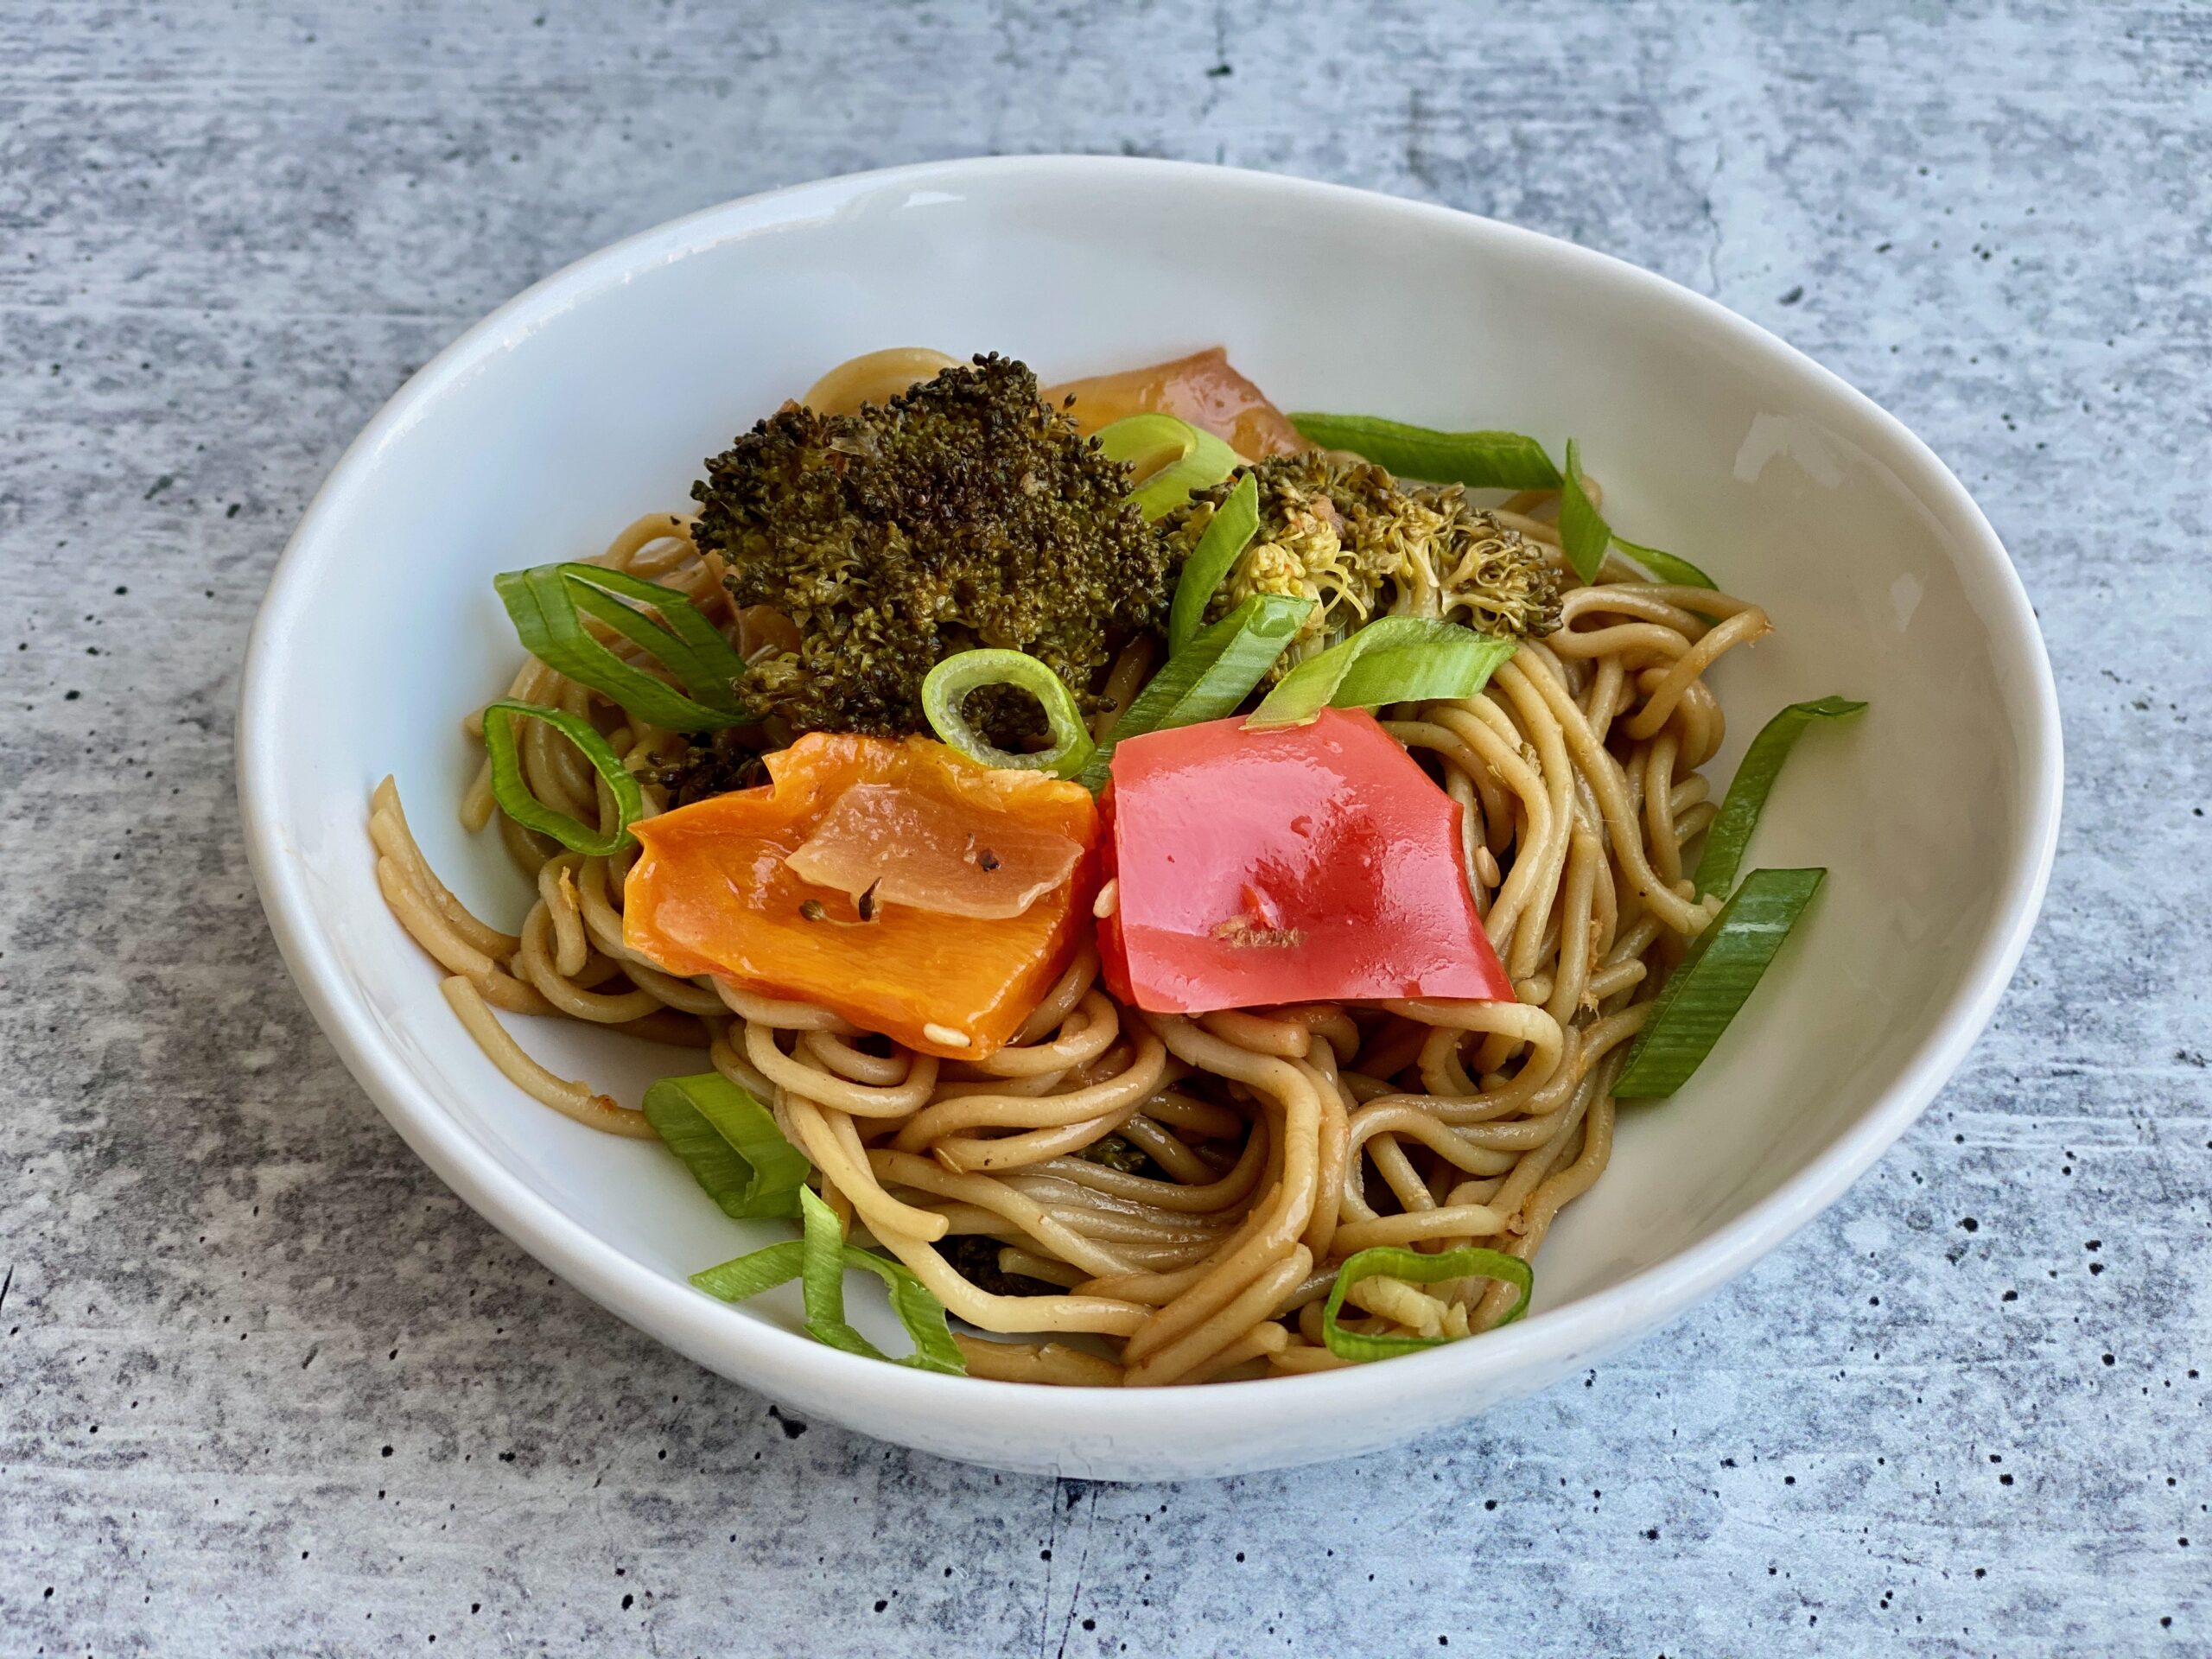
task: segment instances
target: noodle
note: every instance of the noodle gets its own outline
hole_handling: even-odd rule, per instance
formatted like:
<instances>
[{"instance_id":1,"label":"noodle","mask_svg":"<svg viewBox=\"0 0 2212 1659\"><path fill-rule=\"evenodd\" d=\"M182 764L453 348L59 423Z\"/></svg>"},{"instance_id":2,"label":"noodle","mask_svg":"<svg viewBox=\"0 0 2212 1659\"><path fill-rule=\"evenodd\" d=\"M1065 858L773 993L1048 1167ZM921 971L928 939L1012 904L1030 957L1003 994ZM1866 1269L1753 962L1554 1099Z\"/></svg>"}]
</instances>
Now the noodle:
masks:
<instances>
[{"instance_id":1,"label":"noodle","mask_svg":"<svg viewBox=\"0 0 2212 1659\"><path fill-rule=\"evenodd\" d=\"M1595 584L1566 581L1559 632L1522 645L1477 696L1387 709L1386 725L1462 806L1459 863L1520 1001L1232 1009L1188 1018L1127 1008L1107 991L1089 948L1059 976L1010 1045L980 1060L943 1061L860 1031L831 1010L708 979L682 980L634 958L622 942L622 885L630 859L562 852L499 814L481 767L460 806L465 828L497 823L536 899L514 934L477 918L432 873L387 779L371 801L378 885L400 924L444 969L443 995L489 1058L524 1091L583 1124L649 1138L645 1116L531 1061L498 1014L569 1018L706 1047L712 1066L758 1096L815 1166L832 1208L910 1270L968 1326L1040 1338L1005 1343L956 1334L972 1376L1064 1386L1153 1385L1332 1369L1344 1363L1323 1344L1319 1306L1344 1258L1372 1245L1436 1249L1475 1243L1532 1258L1562 1210L1597 1182L1611 1154L1614 1077L1669 966L1713 915L1682 878L1716 807L1700 772L1726 729L1705 675L1723 653L1769 631L1764 613L1729 595L1650 582L1611 560ZM1428 1338L1480 1332L1509 1313L1518 1293L1488 1278L1421 1286L1376 1274L1348 1287L1346 1328ZM600 562L682 589L722 626L735 627L716 560L698 555L683 518L652 514L625 529ZM605 785L560 732L532 721L518 733L524 777L544 802L603 828L618 822ZM580 714L639 761L665 742L591 690L531 660L511 692ZM1103 736L1154 664L1141 641L1113 664L1095 728ZM983 1289L940 1251L976 1239L1024 1294ZM1554 493L1528 493L1500 520L1554 548ZM1144 1163L1140 1173L1080 1155L1112 1134ZM905 357L870 367L885 386L932 366ZM667 810L664 791L645 785L647 813Z\"/></svg>"}]
</instances>

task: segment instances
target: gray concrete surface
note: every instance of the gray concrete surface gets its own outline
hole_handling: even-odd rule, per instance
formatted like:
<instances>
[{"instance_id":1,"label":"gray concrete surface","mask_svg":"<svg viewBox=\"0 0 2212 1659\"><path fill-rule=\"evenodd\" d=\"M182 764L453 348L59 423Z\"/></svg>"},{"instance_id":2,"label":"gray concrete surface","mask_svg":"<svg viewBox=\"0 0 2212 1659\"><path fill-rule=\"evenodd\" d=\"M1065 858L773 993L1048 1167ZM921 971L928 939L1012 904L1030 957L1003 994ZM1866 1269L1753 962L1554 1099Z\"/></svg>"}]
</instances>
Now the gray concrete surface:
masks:
<instances>
[{"instance_id":1,"label":"gray concrete surface","mask_svg":"<svg viewBox=\"0 0 2212 1659\"><path fill-rule=\"evenodd\" d=\"M2201 6L1534 4L791 5L491 0L168 6L0 3L0 1654L1322 1655L2212 1654L2212 1083L2208 1082L2212 557L2212 12ZM1319 175L1491 213L1644 263L1776 328L1895 409L1957 467L2009 541L2043 614L2068 710L2070 800L2049 912L1992 1032L1922 1123L1828 1217L1707 1306L1618 1361L1453 1436L1348 1465L1217 1484L1125 1489L990 1475L801 1423L652 1344L556 1282L453 1199L386 1128L319 1037L269 944L235 837L229 754L239 651L270 565L325 468L409 371L492 304L572 257L668 216L757 188L903 159L1053 149L1134 150Z\"/></svg>"}]
</instances>

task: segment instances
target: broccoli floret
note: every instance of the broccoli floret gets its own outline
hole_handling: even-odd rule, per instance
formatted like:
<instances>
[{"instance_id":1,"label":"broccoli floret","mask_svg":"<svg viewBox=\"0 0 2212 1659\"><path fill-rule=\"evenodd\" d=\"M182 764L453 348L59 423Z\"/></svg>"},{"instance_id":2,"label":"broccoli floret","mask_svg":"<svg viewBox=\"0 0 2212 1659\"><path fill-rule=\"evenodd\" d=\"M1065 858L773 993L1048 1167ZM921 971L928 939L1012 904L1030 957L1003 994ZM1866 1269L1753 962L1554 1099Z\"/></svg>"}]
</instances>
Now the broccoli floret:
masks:
<instances>
[{"instance_id":1,"label":"broccoli floret","mask_svg":"<svg viewBox=\"0 0 2212 1659\"><path fill-rule=\"evenodd\" d=\"M1259 482L1261 524L1258 532L1211 601L1208 617L1217 617L1255 593L1296 594L1318 601L1315 610L1273 671L1271 678L1342 639L1373 617L1391 615L1457 620L1490 635L1539 637L1559 626L1558 577L1541 550L1465 500L1462 486L1403 486L1381 467L1316 452L1264 459L1246 468ZM1188 552L1237 480L1233 478L1201 493L1164 520L1179 552Z\"/></svg>"},{"instance_id":2,"label":"broccoli floret","mask_svg":"<svg viewBox=\"0 0 2212 1659\"><path fill-rule=\"evenodd\" d=\"M1006 1272L1000 1265L1000 1254L1003 1247L997 1238L981 1234L953 1234L940 1242L938 1248L953 1270L982 1290L992 1294L1018 1296L1060 1294L1061 1287L1026 1275Z\"/></svg>"},{"instance_id":3,"label":"broccoli floret","mask_svg":"<svg viewBox=\"0 0 2212 1659\"><path fill-rule=\"evenodd\" d=\"M702 741L690 743L674 759L655 753L648 765L635 770L640 780L667 789L670 807L686 805L717 795L770 782L760 753L735 730L722 730Z\"/></svg>"},{"instance_id":4,"label":"broccoli floret","mask_svg":"<svg viewBox=\"0 0 2212 1659\"><path fill-rule=\"evenodd\" d=\"M1110 1133L1074 1152L1076 1157L1126 1173L1150 1175L1156 1173L1148 1154L1133 1142L1118 1134Z\"/></svg>"},{"instance_id":5,"label":"broccoli floret","mask_svg":"<svg viewBox=\"0 0 2212 1659\"><path fill-rule=\"evenodd\" d=\"M696 543L728 559L727 584L739 604L771 605L798 627L801 648L752 664L740 689L760 709L785 716L795 731L836 730L893 736L926 729L919 690L927 670L951 653L978 645L1023 650L1048 665L1089 709L1114 646L1132 633L1160 626L1168 595L1166 537L1126 503L1130 473L1079 435L1071 417L1040 401L1034 375L1018 361L987 354L853 416L825 416L791 404L706 463ZM1043 730L1034 701L996 687L976 696L968 714L994 741L1012 747Z\"/></svg>"}]
</instances>

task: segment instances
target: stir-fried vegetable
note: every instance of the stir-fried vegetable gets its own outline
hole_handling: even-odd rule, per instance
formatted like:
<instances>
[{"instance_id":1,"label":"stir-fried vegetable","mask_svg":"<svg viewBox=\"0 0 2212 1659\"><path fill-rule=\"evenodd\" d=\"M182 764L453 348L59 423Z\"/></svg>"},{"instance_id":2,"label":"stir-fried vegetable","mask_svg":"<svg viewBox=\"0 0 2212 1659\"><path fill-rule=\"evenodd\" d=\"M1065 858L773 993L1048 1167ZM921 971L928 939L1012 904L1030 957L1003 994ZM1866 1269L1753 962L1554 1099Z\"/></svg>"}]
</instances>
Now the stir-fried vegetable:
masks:
<instances>
[{"instance_id":1,"label":"stir-fried vegetable","mask_svg":"<svg viewBox=\"0 0 2212 1659\"><path fill-rule=\"evenodd\" d=\"M766 760L772 784L683 807L634 827L644 850L625 886L624 928L627 946L672 974L722 976L761 994L815 1002L920 1051L956 1058L985 1058L1009 1039L1076 950L1096 883L1096 808L1087 789L1032 772L982 769L937 742L815 734ZM976 915L976 893L1002 882L1013 894L1034 886L1033 842L1055 836L1077 849L1065 877L1013 914ZM889 817L902 826L898 846L862 837L825 847L817 838L857 786L870 791L861 820L886 814L885 795L918 798ZM839 887L817 886L801 874L810 849L842 873ZM1002 837L1030 849L1017 858L996 851Z\"/></svg>"},{"instance_id":2,"label":"stir-fried vegetable","mask_svg":"<svg viewBox=\"0 0 2212 1659\"><path fill-rule=\"evenodd\" d=\"M1011 769L1046 771L1063 778L1077 776L1089 762L1094 747L1079 709L1065 684L1048 667L1022 652L998 649L976 649L957 653L935 665L922 682L922 706L928 721L944 741L981 766ZM971 724L965 711L969 697L988 687L1009 687L1032 696L1041 707L1052 735L1051 747L1035 752L1011 753L992 744Z\"/></svg>"},{"instance_id":3,"label":"stir-fried vegetable","mask_svg":"<svg viewBox=\"0 0 2212 1659\"><path fill-rule=\"evenodd\" d=\"M1513 1307L1497 1322L1501 1325L1515 1322L1525 1314L1533 1289L1533 1271L1527 1261L1496 1249L1470 1247L1429 1254L1387 1245L1362 1250L1347 1258L1339 1269L1324 1306L1322 1325L1325 1345L1338 1357L1357 1361L1370 1361L1418 1351L1453 1339L1448 1337L1370 1335L1345 1330L1339 1322L1339 1313L1350 1288L1364 1279L1382 1275L1414 1283L1435 1283L1455 1279L1484 1277L1514 1285L1520 1294Z\"/></svg>"},{"instance_id":4,"label":"stir-fried vegetable","mask_svg":"<svg viewBox=\"0 0 2212 1659\"><path fill-rule=\"evenodd\" d=\"M1310 601L1285 595L1254 594L1224 618L1205 628L1159 671L1098 745L1081 779L1096 791L1106 786L1114 748L1128 738L1224 717L1243 704L1289 644L1313 606Z\"/></svg>"},{"instance_id":5,"label":"stir-fried vegetable","mask_svg":"<svg viewBox=\"0 0 2212 1659\"><path fill-rule=\"evenodd\" d=\"M483 731L493 797L502 812L524 828L550 836L569 849L589 856L612 855L631 845L631 828L645 810L641 788L604 737L584 719L564 710L519 701L504 700L489 704L483 713ZM531 793L524 776L512 721L518 718L538 720L556 729L574 745L608 790L619 817L614 828L603 831L544 804Z\"/></svg>"},{"instance_id":6,"label":"stir-fried vegetable","mask_svg":"<svg viewBox=\"0 0 2212 1659\"><path fill-rule=\"evenodd\" d=\"M1716 817L1708 828L1694 877L1700 894L1726 893L1733 884L1740 861L1779 772L1805 729L1815 721L1845 719L1860 713L1868 705L1836 696L1787 706L1769 721L1750 744L1730 784Z\"/></svg>"},{"instance_id":7,"label":"stir-fried vegetable","mask_svg":"<svg viewBox=\"0 0 2212 1659\"><path fill-rule=\"evenodd\" d=\"M1712 589L1716 585L1702 570L1688 561L1658 549L1631 543L1617 536L1584 486L1578 444L1569 438L1559 521L1563 550L1569 563L1585 582L1596 582L1610 548L1618 547L1662 583Z\"/></svg>"},{"instance_id":8,"label":"stir-fried vegetable","mask_svg":"<svg viewBox=\"0 0 2212 1659\"><path fill-rule=\"evenodd\" d=\"M1440 483L1455 482L1470 487L1544 490L1560 487L1560 477L1540 442L1522 434L1495 430L1445 432L1376 417L1299 411L1290 417L1306 438L1319 448L1355 454L1404 477Z\"/></svg>"},{"instance_id":9,"label":"stir-fried vegetable","mask_svg":"<svg viewBox=\"0 0 2212 1659\"><path fill-rule=\"evenodd\" d=\"M800 1189L804 1249L802 1277L807 1329L817 1340L864 1357L890 1359L844 1318L843 1277L849 1268L873 1273L886 1285L894 1310L914 1344L914 1352L892 1363L953 1375L965 1375L966 1366L948 1327L944 1307L910 1270L902 1265L845 1243L840 1224L830 1208L810 1189Z\"/></svg>"},{"instance_id":10,"label":"stir-fried vegetable","mask_svg":"<svg viewBox=\"0 0 2212 1659\"><path fill-rule=\"evenodd\" d=\"M1311 725L1255 733L1229 719L1129 739L1115 751L1109 856L1116 898L1098 931L1102 963L1115 992L1147 1011L1191 1013L1304 1001L1415 997L1510 1000L1513 994L1477 915L1459 859L1459 808L1369 715L1323 709Z\"/></svg>"},{"instance_id":11,"label":"stir-fried vegetable","mask_svg":"<svg viewBox=\"0 0 2212 1659\"><path fill-rule=\"evenodd\" d=\"M798 1194L812 1168L808 1160L785 1140L766 1108L745 1090L716 1071L658 1080L647 1090L643 1103L644 1114L664 1141L725 1213L738 1219L796 1216L798 1212Z\"/></svg>"},{"instance_id":12,"label":"stir-fried vegetable","mask_svg":"<svg viewBox=\"0 0 2212 1659\"><path fill-rule=\"evenodd\" d=\"M1630 542L1614 533L1611 543L1629 556L1660 582L1669 585L1713 589L1717 585L1703 570L1691 562L1664 550Z\"/></svg>"},{"instance_id":13,"label":"stir-fried vegetable","mask_svg":"<svg viewBox=\"0 0 2212 1659\"><path fill-rule=\"evenodd\" d=\"M1380 467L1313 454L1264 461L1248 469L1258 487L1259 528L1212 594L1211 607L1217 615L1255 593L1279 594L1312 599L1315 607L1278 673L1349 638L1382 615L1459 621L1484 633L1539 636L1557 626L1557 575L1540 549L1467 501L1461 486L1404 487ZM1176 544L1189 550L1186 570L1232 490L1225 484L1199 493L1189 507L1164 519Z\"/></svg>"},{"instance_id":14,"label":"stir-fried vegetable","mask_svg":"<svg viewBox=\"0 0 2212 1659\"><path fill-rule=\"evenodd\" d=\"M1670 1096L1696 1070L1746 1001L1826 875L1824 868L1757 870L1749 875L1669 976L1614 1085L1615 1094L1628 1097Z\"/></svg>"},{"instance_id":15,"label":"stir-fried vegetable","mask_svg":"<svg viewBox=\"0 0 2212 1659\"><path fill-rule=\"evenodd\" d=\"M1082 431L1091 434L1127 416L1155 411L1171 415L1227 442L1240 455L1250 458L1294 452L1306 447L1296 429L1250 381L1229 365L1224 349L1217 347L1173 361L1053 386L1044 394L1050 403L1065 404Z\"/></svg>"},{"instance_id":16,"label":"stir-fried vegetable","mask_svg":"<svg viewBox=\"0 0 2212 1659\"><path fill-rule=\"evenodd\" d=\"M855 1355L950 1375L966 1375L966 1365L948 1326L944 1305L904 1266L845 1243L834 1212L809 1188L798 1191L804 1237L775 1244L692 1275L693 1286L727 1302L739 1302L798 1279L802 1280L807 1332L817 1340ZM894 1309L915 1347L906 1357L888 1357L858 1332L844 1317L843 1274L849 1268L871 1272L884 1282Z\"/></svg>"},{"instance_id":17,"label":"stir-fried vegetable","mask_svg":"<svg viewBox=\"0 0 2212 1659\"><path fill-rule=\"evenodd\" d=\"M1015 650L1039 659L1079 699L1087 699L1122 633L1157 629L1166 620L1169 550L1127 500L1131 474L1078 435L1069 416L1040 403L1033 375L1018 362L991 356L943 372L881 404L830 417L794 405L763 422L707 464L696 543L728 560L728 584L739 604L770 606L798 627L797 648L755 657L740 689L750 703L786 719L793 728L897 736L926 729L920 691L928 670L952 653L979 645ZM1018 751L1039 734L1039 712L1030 697L986 692L968 718L998 748Z\"/></svg>"},{"instance_id":18,"label":"stir-fried vegetable","mask_svg":"<svg viewBox=\"0 0 2212 1659\"><path fill-rule=\"evenodd\" d=\"M741 724L752 718L732 690L746 664L712 623L681 592L601 566L572 562L500 574L493 583L525 649L553 669L615 701L637 718L669 731L699 732ZM634 664L626 661L588 631L580 612L596 617L664 665L683 686L680 691ZM637 606L648 606L658 613L658 622Z\"/></svg>"},{"instance_id":19,"label":"stir-fried vegetable","mask_svg":"<svg viewBox=\"0 0 2212 1659\"><path fill-rule=\"evenodd\" d=\"M1093 441L1108 459L1129 466L1135 483L1128 498L1148 522L1187 501L1192 493L1226 479L1241 463L1237 453L1221 439L1170 415L1150 413L1128 416L1099 430Z\"/></svg>"},{"instance_id":20,"label":"stir-fried vegetable","mask_svg":"<svg viewBox=\"0 0 2212 1659\"><path fill-rule=\"evenodd\" d=\"M1610 528L1584 487L1577 442L1570 437L1566 443L1566 458L1559 522L1562 548L1569 564L1586 584L1596 581L1612 538Z\"/></svg>"},{"instance_id":21,"label":"stir-fried vegetable","mask_svg":"<svg viewBox=\"0 0 2212 1659\"><path fill-rule=\"evenodd\" d=\"M1248 471L1236 484L1224 501L1211 513L1184 563L1172 601L1168 633L1170 652L1180 652L1198 635L1211 598L1251 541L1259 525L1258 487L1256 478Z\"/></svg>"},{"instance_id":22,"label":"stir-fried vegetable","mask_svg":"<svg viewBox=\"0 0 2212 1659\"><path fill-rule=\"evenodd\" d=\"M1281 678L1247 721L1249 729L1308 723L1325 707L1375 709L1392 702L1472 697L1519 648L1519 639L1484 635L1455 624L1409 618L1384 618L1367 625L1343 643L1301 664Z\"/></svg>"}]
</instances>

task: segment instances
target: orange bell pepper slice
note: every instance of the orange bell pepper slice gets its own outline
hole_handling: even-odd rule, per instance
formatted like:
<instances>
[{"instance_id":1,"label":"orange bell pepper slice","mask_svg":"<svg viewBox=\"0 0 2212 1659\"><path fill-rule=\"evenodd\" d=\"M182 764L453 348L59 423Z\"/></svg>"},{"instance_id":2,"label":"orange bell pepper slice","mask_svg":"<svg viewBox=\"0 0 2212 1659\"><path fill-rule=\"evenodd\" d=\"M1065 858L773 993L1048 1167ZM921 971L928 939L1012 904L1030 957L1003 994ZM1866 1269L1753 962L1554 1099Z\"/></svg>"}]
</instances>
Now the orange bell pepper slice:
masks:
<instances>
[{"instance_id":1,"label":"orange bell pepper slice","mask_svg":"<svg viewBox=\"0 0 2212 1659\"><path fill-rule=\"evenodd\" d=\"M988 1057L1012 1038L1073 956L1088 927L1096 883L1097 810L1087 788L1038 772L982 768L936 741L815 733L765 760L772 784L712 798L632 825L643 850L625 883L624 942L645 959L677 976L715 975L760 995L816 1003L920 1052L969 1060ZM916 822L959 825L967 837L947 855L988 861L993 835L1063 834L1083 849L1066 878L1012 917L967 917L889 902L869 906L874 919L863 919L856 894L804 881L787 864L855 785L887 785L920 796Z\"/></svg>"},{"instance_id":2,"label":"orange bell pepper slice","mask_svg":"<svg viewBox=\"0 0 2212 1659\"><path fill-rule=\"evenodd\" d=\"M1120 418L1140 413L1160 411L1219 436L1248 460L1300 452L1311 447L1288 420L1253 383L1228 363L1225 349L1219 346L1170 362L1050 387L1042 396L1056 407L1071 395L1075 401L1070 411L1082 433L1088 435Z\"/></svg>"}]
</instances>

